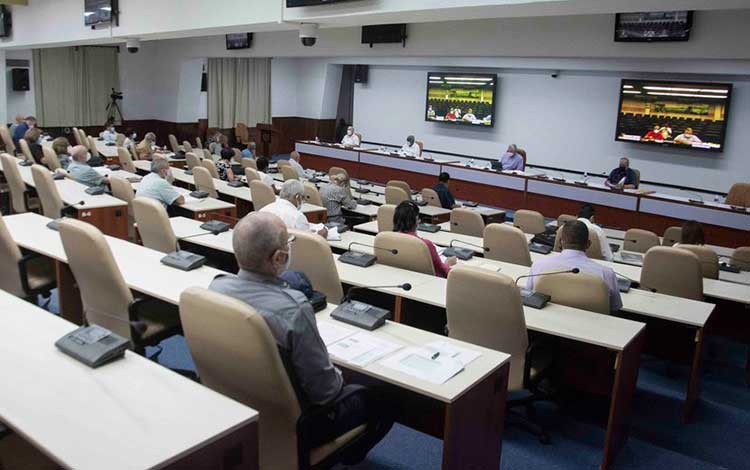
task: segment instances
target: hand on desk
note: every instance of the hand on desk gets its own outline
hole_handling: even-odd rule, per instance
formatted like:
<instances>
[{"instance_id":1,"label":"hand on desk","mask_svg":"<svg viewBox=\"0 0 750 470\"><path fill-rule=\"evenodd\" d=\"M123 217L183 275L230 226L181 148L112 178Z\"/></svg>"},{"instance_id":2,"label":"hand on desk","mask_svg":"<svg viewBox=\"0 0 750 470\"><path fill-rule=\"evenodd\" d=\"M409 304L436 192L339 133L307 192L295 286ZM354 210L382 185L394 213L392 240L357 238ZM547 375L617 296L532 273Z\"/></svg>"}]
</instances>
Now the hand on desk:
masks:
<instances>
[{"instance_id":1,"label":"hand on desk","mask_svg":"<svg viewBox=\"0 0 750 470\"><path fill-rule=\"evenodd\" d=\"M451 256L446 259L446 264L450 266L452 266L456 265L457 262L457 258L455 256Z\"/></svg>"}]
</instances>

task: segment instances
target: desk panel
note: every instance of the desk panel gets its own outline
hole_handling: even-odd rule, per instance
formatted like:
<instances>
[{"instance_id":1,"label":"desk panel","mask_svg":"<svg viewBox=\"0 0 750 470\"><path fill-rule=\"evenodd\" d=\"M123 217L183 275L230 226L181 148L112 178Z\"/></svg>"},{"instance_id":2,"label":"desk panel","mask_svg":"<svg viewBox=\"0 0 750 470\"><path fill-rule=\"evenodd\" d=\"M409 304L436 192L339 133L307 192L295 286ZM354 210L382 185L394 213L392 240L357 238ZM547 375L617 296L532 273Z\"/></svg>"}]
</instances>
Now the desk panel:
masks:
<instances>
[{"instance_id":1,"label":"desk panel","mask_svg":"<svg viewBox=\"0 0 750 470\"><path fill-rule=\"evenodd\" d=\"M300 153L305 153L311 155L319 156L355 162L359 161L359 151L355 150L346 149L338 147L332 147L313 144L297 143L295 149Z\"/></svg>"},{"instance_id":2,"label":"desk panel","mask_svg":"<svg viewBox=\"0 0 750 470\"><path fill-rule=\"evenodd\" d=\"M399 170L427 175L439 176L441 166L436 163L422 161L415 159L409 159L402 157L395 157L382 154L367 152L360 152L360 163L369 165L378 166Z\"/></svg>"}]
</instances>

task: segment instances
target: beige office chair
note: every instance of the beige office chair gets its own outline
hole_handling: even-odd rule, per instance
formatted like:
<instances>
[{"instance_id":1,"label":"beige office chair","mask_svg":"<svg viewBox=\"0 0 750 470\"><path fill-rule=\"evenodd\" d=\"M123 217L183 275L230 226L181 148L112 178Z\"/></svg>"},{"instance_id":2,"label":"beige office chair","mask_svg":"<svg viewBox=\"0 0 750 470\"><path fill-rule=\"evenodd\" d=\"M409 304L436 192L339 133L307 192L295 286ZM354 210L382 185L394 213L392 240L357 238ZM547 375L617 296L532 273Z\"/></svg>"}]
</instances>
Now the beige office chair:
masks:
<instances>
[{"instance_id":1,"label":"beige office chair","mask_svg":"<svg viewBox=\"0 0 750 470\"><path fill-rule=\"evenodd\" d=\"M570 273L551 276L539 276L534 283L534 291L549 295L553 303L559 304L606 315L610 314L609 288L602 278L591 274L581 272L577 274Z\"/></svg>"},{"instance_id":2,"label":"beige office chair","mask_svg":"<svg viewBox=\"0 0 750 470\"><path fill-rule=\"evenodd\" d=\"M254 210L258 211L267 205L276 201L276 197L273 188L260 180L249 181L249 184Z\"/></svg>"},{"instance_id":3,"label":"beige office chair","mask_svg":"<svg viewBox=\"0 0 750 470\"><path fill-rule=\"evenodd\" d=\"M18 164L18 160L6 153L0 154L0 161L2 159L3 173L7 181L11 197L11 207L14 213L25 213L29 211L39 212L40 206L40 201L36 198L30 197L25 184L22 178Z\"/></svg>"},{"instance_id":4,"label":"beige office chair","mask_svg":"<svg viewBox=\"0 0 750 470\"><path fill-rule=\"evenodd\" d=\"M663 294L703 301L703 278L700 260L697 255L689 251L671 247L652 247L644 256L640 280L641 289L652 290Z\"/></svg>"},{"instance_id":5,"label":"beige office chair","mask_svg":"<svg viewBox=\"0 0 750 470\"><path fill-rule=\"evenodd\" d=\"M410 200L410 194L400 187L394 186L385 186L385 203L392 205L397 205L404 201Z\"/></svg>"},{"instance_id":6,"label":"beige office chair","mask_svg":"<svg viewBox=\"0 0 750 470\"><path fill-rule=\"evenodd\" d=\"M170 146L171 149L175 154L182 150L179 145L177 139L174 134L168 134L168 139Z\"/></svg>"},{"instance_id":7,"label":"beige office chair","mask_svg":"<svg viewBox=\"0 0 750 470\"><path fill-rule=\"evenodd\" d=\"M218 193L215 187L214 180L209 171L209 170L202 166L198 166L193 169L194 184L197 190L208 192L210 197L214 198L218 198Z\"/></svg>"},{"instance_id":8,"label":"beige office chair","mask_svg":"<svg viewBox=\"0 0 750 470\"><path fill-rule=\"evenodd\" d=\"M244 169L247 182L249 184L250 181L261 181L261 179L259 175L255 169L250 167L245 167Z\"/></svg>"},{"instance_id":9,"label":"beige office chair","mask_svg":"<svg viewBox=\"0 0 750 470\"><path fill-rule=\"evenodd\" d=\"M508 392L531 391L532 396L519 400L509 401L505 404L509 409L519 406L530 407L533 402L548 398L536 389L552 361L550 354L540 354L543 343L536 342L530 349L524 311L519 292L512 278L503 274L467 266L460 266L452 269L448 276L446 294L446 307L448 332L451 338L509 354L511 359L508 383ZM549 443L549 437L544 430L530 421L521 421L522 427L534 434L544 443Z\"/></svg>"},{"instance_id":10,"label":"beige office chair","mask_svg":"<svg viewBox=\"0 0 750 470\"><path fill-rule=\"evenodd\" d=\"M585 253L589 258L603 260L603 258L600 241L597 233L589 229L588 234L589 246ZM554 243L553 251L557 252L561 252L562 250L561 242L562 226L560 226L557 230Z\"/></svg>"},{"instance_id":11,"label":"beige office chair","mask_svg":"<svg viewBox=\"0 0 750 470\"><path fill-rule=\"evenodd\" d=\"M284 181L296 179L299 180L299 176L296 170L288 164L284 165L280 165L279 168L282 175Z\"/></svg>"},{"instance_id":12,"label":"beige office chair","mask_svg":"<svg viewBox=\"0 0 750 470\"><path fill-rule=\"evenodd\" d=\"M92 157L100 157L96 144L96 139L93 137L89 136L88 139L89 144L88 147Z\"/></svg>"},{"instance_id":13,"label":"beige office chair","mask_svg":"<svg viewBox=\"0 0 750 470\"><path fill-rule=\"evenodd\" d=\"M140 300L135 300L119 269L109 246L99 229L88 223L73 219L64 219L59 226L60 235L70 268L76 280L81 296L85 318L90 323L99 325L132 341L136 352L143 354L146 346L158 344L162 340L180 332L178 316L171 307L158 304L159 309L154 306L156 302Z\"/></svg>"},{"instance_id":14,"label":"beige office chair","mask_svg":"<svg viewBox=\"0 0 750 470\"><path fill-rule=\"evenodd\" d=\"M565 224L564 223L577 220L577 217L573 215L567 214L562 214L557 218L557 223L558 227L560 227Z\"/></svg>"},{"instance_id":15,"label":"beige office chair","mask_svg":"<svg viewBox=\"0 0 750 470\"><path fill-rule=\"evenodd\" d=\"M385 204L378 207L377 214L377 222L378 232L392 232L393 230L394 224L393 220L396 206L391 204Z\"/></svg>"},{"instance_id":16,"label":"beige office chair","mask_svg":"<svg viewBox=\"0 0 750 470\"><path fill-rule=\"evenodd\" d=\"M143 197L136 197L133 201L133 209L135 220L137 224L139 235L143 245L154 250L164 253L169 253L178 249L178 240L171 226L167 212L163 205L159 202L151 198Z\"/></svg>"},{"instance_id":17,"label":"beige office chair","mask_svg":"<svg viewBox=\"0 0 750 470\"><path fill-rule=\"evenodd\" d=\"M73 127L72 130L74 139L77 145L84 145L80 137L79 129L75 127Z\"/></svg>"},{"instance_id":18,"label":"beige office chair","mask_svg":"<svg viewBox=\"0 0 750 470\"><path fill-rule=\"evenodd\" d=\"M235 148L233 148L233 157L232 161L235 163L239 164L241 162L242 156L241 152L239 149Z\"/></svg>"},{"instance_id":19,"label":"beige office chair","mask_svg":"<svg viewBox=\"0 0 750 470\"><path fill-rule=\"evenodd\" d=\"M121 133L117 133L115 142L116 146L121 147L123 146L126 139L126 137L125 135Z\"/></svg>"},{"instance_id":20,"label":"beige office chair","mask_svg":"<svg viewBox=\"0 0 750 470\"><path fill-rule=\"evenodd\" d=\"M214 161L210 159L204 159L201 163L204 168L207 169L213 179L214 178L219 179L219 174L217 168L217 167Z\"/></svg>"},{"instance_id":21,"label":"beige office chair","mask_svg":"<svg viewBox=\"0 0 750 470\"><path fill-rule=\"evenodd\" d=\"M450 220L451 233L462 234L477 237L483 237L485 226L484 220L479 213L470 209L462 208L451 209Z\"/></svg>"},{"instance_id":22,"label":"beige office chair","mask_svg":"<svg viewBox=\"0 0 750 470\"><path fill-rule=\"evenodd\" d=\"M60 169L61 165L59 159L54 150L50 147L46 146L42 146L43 156L42 162L49 170L54 171Z\"/></svg>"},{"instance_id":23,"label":"beige office chair","mask_svg":"<svg viewBox=\"0 0 750 470\"><path fill-rule=\"evenodd\" d=\"M419 156L422 156L423 151L424 147L424 143L422 141L418 140L415 141L415 142L419 147Z\"/></svg>"},{"instance_id":24,"label":"beige office chair","mask_svg":"<svg viewBox=\"0 0 750 470\"><path fill-rule=\"evenodd\" d=\"M658 235L652 232L645 230L632 228L627 230L625 234L622 248L624 251L628 251L642 253L646 253L650 248L661 245L660 243Z\"/></svg>"},{"instance_id":25,"label":"beige office chair","mask_svg":"<svg viewBox=\"0 0 750 470\"><path fill-rule=\"evenodd\" d=\"M743 271L750 271L750 247L739 247L734 249L731 259L731 264L738 267Z\"/></svg>"},{"instance_id":26,"label":"beige office chair","mask_svg":"<svg viewBox=\"0 0 750 470\"><path fill-rule=\"evenodd\" d=\"M682 228L678 226L669 226L665 231L663 236L661 246L672 246L677 243L680 243L682 238Z\"/></svg>"},{"instance_id":27,"label":"beige office chair","mask_svg":"<svg viewBox=\"0 0 750 470\"><path fill-rule=\"evenodd\" d=\"M130 152L132 159L137 160L141 159L137 151L136 146L133 142L131 142L128 148L129 153Z\"/></svg>"},{"instance_id":28,"label":"beige office chair","mask_svg":"<svg viewBox=\"0 0 750 470\"><path fill-rule=\"evenodd\" d=\"M543 215L536 211L521 209L515 212L513 224L516 227L520 229L525 233L534 235L545 232L546 229Z\"/></svg>"},{"instance_id":29,"label":"beige office chair","mask_svg":"<svg viewBox=\"0 0 750 470\"><path fill-rule=\"evenodd\" d=\"M203 158L206 159L211 159L213 160L215 156L207 149L205 148L202 150L203 154Z\"/></svg>"},{"instance_id":30,"label":"beige office chair","mask_svg":"<svg viewBox=\"0 0 750 470\"><path fill-rule=\"evenodd\" d=\"M11 155L15 155L16 147L13 141L10 133L9 128L4 125L0 125L0 137L3 142L5 147L5 151Z\"/></svg>"},{"instance_id":31,"label":"beige office chair","mask_svg":"<svg viewBox=\"0 0 750 470\"><path fill-rule=\"evenodd\" d=\"M416 237L407 234L392 232L380 232L375 236L374 244L378 262L382 264L427 274L436 275L429 250L429 249L423 241ZM391 250L396 250L398 253L392 253Z\"/></svg>"},{"instance_id":32,"label":"beige office chair","mask_svg":"<svg viewBox=\"0 0 750 470\"><path fill-rule=\"evenodd\" d=\"M54 263L51 259L31 253L24 256L12 237L1 214L0 215L0 289L16 296L34 301L37 294L42 294L48 298L50 290L54 288L56 283Z\"/></svg>"},{"instance_id":33,"label":"beige office chair","mask_svg":"<svg viewBox=\"0 0 750 470\"><path fill-rule=\"evenodd\" d=\"M128 238L135 241L135 231L134 227L135 221L133 205L133 201L135 197L132 185L129 181L121 177L112 175L109 179L112 195L116 198L127 203L128 205Z\"/></svg>"},{"instance_id":34,"label":"beige office chair","mask_svg":"<svg viewBox=\"0 0 750 470\"><path fill-rule=\"evenodd\" d=\"M730 189L725 199L725 203L731 205L747 207L750 206L750 183L734 183Z\"/></svg>"},{"instance_id":35,"label":"beige office chair","mask_svg":"<svg viewBox=\"0 0 750 470\"><path fill-rule=\"evenodd\" d=\"M25 160L34 163L36 163L35 158L34 160L33 155L31 152L28 142L24 139L23 138L18 141L21 152Z\"/></svg>"},{"instance_id":36,"label":"beige office chair","mask_svg":"<svg viewBox=\"0 0 750 470\"><path fill-rule=\"evenodd\" d=\"M188 169L188 170L192 171L195 167L201 166L201 160L195 153L191 152L187 152L186 155L186 165Z\"/></svg>"},{"instance_id":37,"label":"beige office chair","mask_svg":"<svg viewBox=\"0 0 750 470\"><path fill-rule=\"evenodd\" d=\"M315 185L308 182L303 182L305 202L310 204L323 207L322 199L319 191Z\"/></svg>"},{"instance_id":38,"label":"beige office chair","mask_svg":"<svg viewBox=\"0 0 750 470\"><path fill-rule=\"evenodd\" d=\"M203 143L200 137L196 136L195 140L197 148L200 149L204 148L203 147Z\"/></svg>"},{"instance_id":39,"label":"beige office chair","mask_svg":"<svg viewBox=\"0 0 750 470\"><path fill-rule=\"evenodd\" d=\"M424 188L421 192L423 200L427 202L429 206L438 207L442 207L442 205L438 193L434 190L430 188Z\"/></svg>"},{"instance_id":40,"label":"beige office chair","mask_svg":"<svg viewBox=\"0 0 750 470\"><path fill-rule=\"evenodd\" d=\"M40 200L43 216L54 219L61 217L61 211L64 206L63 202L49 170L45 167L41 165L36 164L31 167L32 176L36 190Z\"/></svg>"},{"instance_id":41,"label":"beige office chair","mask_svg":"<svg viewBox=\"0 0 750 470\"><path fill-rule=\"evenodd\" d=\"M633 168L631 168L633 171L635 175L635 186L637 189L640 185L641 175L640 170Z\"/></svg>"},{"instance_id":42,"label":"beige office chair","mask_svg":"<svg viewBox=\"0 0 750 470\"><path fill-rule=\"evenodd\" d=\"M411 196L411 189L410 185L406 182L401 180L390 180L386 183L386 187L390 187L393 186L398 187L402 189L406 192L407 195Z\"/></svg>"},{"instance_id":43,"label":"beige office chair","mask_svg":"<svg viewBox=\"0 0 750 470\"><path fill-rule=\"evenodd\" d=\"M184 142L183 140L182 148L184 152L194 152L194 150L192 146L189 141L185 140Z\"/></svg>"},{"instance_id":44,"label":"beige office chair","mask_svg":"<svg viewBox=\"0 0 750 470\"><path fill-rule=\"evenodd\" d=\"M249 129L246 123L238 122L235 125L234 132L236 139L240 144L244 144L246 145L249 141Z\"/></svg>"},{"instance_id":45,"label":"beige office chair","mask_svg":"<svg viewBox=\"0 0 750 470\"><path fill-rule=\"evenodd\" d=\"M532 263L526 236L520 229L503 223L493 223L486 226L483 234L485 251L484 258L530 267Z\"/></svg>"},{"instance_id":46,"label":"beige office chair","mask_svg":"<svg viewBox=\"0 0 750 470\"><path fill-rule=\"evenodd\" d=\"M199 287L191 287L183 292L180 299L180 313L187 342L203 385L230 398L253 408L265 417L259 424L260 469L295 469L328 468L346 452L349 445L354 446L369 428L363 425L318 448L310 449L304 446L304 435L315 430L306 427L306 419L279 353L277 344L264 319L249 305L236 299ZM325 406L317 412L327 412Z\"/></svg>"},{"instance_id":47,"label":"beige office chair","mask_svg":"<svg viewBox=\"0 0 750 470\"><path fill-rule=\"evenodd\" d=\"M701 265L702 277L710 279L719 279L719 260L717 254L711 249L704 246L684 244L680 244L677 248L687 250L695 254L698 258Z\"/></svg>"},{"instance_id":48,"label":"beige office chair","mask_svg":"<svg viewBox=\"0 0 750 470\"><path fill-rule=\"evenodd\" d=\"M131 154L125 147L119 146L117 147L117 151L120 167L125 171L136 174L137 170L135 166Z\"/></svg>"},{"instance_id":49,"label":"beige office chair","mask_svg":"<svg viewBox=\"0 0 750 470\"><path fill-rule=\"evenodd\" d=\"M291 251L290 269L302 271L308 276L314 289L325 294L328 301L336 304L340 303L344 295L341 283L330 246L324 238L317 234L295 230L289 230L296 238Z\"/></svg>"},{"instance_id":50,"label":"beige office chair","mask_svg":"<svg viewBox=\"0 0 750 470\"><path fill-rule=\"evenodd\" d=\"M343 168L334 166L330 168L328 174L329 176L333 176L337 174L343 174L348 180L349 178L348 171Z\"/></svg>"},{"instance_id":51,"label":"beige office chair","mask_svg":"<svg viewBox=\"0 0 750 470\"><path fill-rule=\"evenodd\" d=\"M251 158L242 158L240 163L243 168L250 168L257 171L257 165L255 159Z\"/></svg>"},{"instance_id":52,"label":"beige office chair","mask_svg":"<svg viewBox=\"0 0 750 470\"><path fill-rule=\"evenodd\" d=\"M359 139L360 145L362 145L363 141L363 134L358 132L354 133L357 135Z\"/></svg>"},{"instance_id":53,"label":"beige office chair","mask_svg":"<svg viewBox=\"0 0 750 470\"><path fill-rule=\"evenodd\" d=\"M291 166L289 160L285 159L280 159L276 161L278 168L280 169L284 167L288 167Z\"/></svg>"}]
</instances>

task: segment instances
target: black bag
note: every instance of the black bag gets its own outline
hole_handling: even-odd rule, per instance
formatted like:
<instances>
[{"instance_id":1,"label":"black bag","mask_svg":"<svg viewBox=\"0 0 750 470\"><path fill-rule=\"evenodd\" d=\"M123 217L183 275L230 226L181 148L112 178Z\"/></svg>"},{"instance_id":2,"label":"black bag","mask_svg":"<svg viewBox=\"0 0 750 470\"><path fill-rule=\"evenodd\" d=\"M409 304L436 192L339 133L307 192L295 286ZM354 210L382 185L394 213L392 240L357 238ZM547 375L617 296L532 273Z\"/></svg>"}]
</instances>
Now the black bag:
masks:
<instances>
[{"instance_id":1,"label":"black bag","mask_svg":"<svg viewBox=\"0 0 750 470\"><path fill-rule=\"evenodd\" d=\"M327 306L327 300L325 294L314 290L311 282L304 272L296 270L287 270L278 277L286 281L290 288L297 290L303 293L311 304L315 313L325 309Z\"/></svg>"}]
</instances>

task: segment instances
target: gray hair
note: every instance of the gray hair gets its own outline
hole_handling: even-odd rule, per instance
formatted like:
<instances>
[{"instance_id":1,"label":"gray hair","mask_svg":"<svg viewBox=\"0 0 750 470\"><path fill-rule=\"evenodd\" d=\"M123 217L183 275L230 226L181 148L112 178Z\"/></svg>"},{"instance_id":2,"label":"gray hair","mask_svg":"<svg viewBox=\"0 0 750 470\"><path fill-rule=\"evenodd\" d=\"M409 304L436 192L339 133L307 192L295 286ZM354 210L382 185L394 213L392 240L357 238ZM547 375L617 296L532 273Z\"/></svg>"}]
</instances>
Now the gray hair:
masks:
<instances>
[{"instance_id":1,"label":"gray hair","mask_svg":"<svg viewBox=\"0 0 750 470\"><path fill-rule=\"evenodd\" d=\"M508 151L512 151L513 153L517 153L518 149L517 145L515 144L510 144L508 147Z\"/></svg>"},{"instance_id":2,"label":"gray hair","mask_svg":"<svg viewBox=\"0 0 750 470\"><path fill-rule=\"evenodd\" d=\"M304 186L300 181L296 179L291 179L293 180L288 180L283 183L279 195L280 198L289 200L295 196L298 195L304 196Z\"/></svg>"},{"instance_id":3,"label":"gray hair","mask_svg":"<svg viewBox=\"0 0 750 470\"><path fill-rule=\"evenodd\" d=\"M347 176L345 174L341 173L336 173L338 174L331 175L329 178L331 183L337 184L337 185L341 186L345 184L348 180Z\"/></svg>"},{"instance_id":4,"label":"gray hair","mask_svg":"<svg viewBox=\"0 0 750 470\"><path fill-rule=\"evenodd\" d=\"M154 158L151 163L151 164L150 168L152 173L159 173L161 170L169 168L169 164L167 160L163 158Z\"/></svg>"},{"instance_id":5,"label":"gray hair","mask_svg":"<svg viewBox=\"0 0 750 470\"><path fill-rule=\"evenodd\" d=\"M148 132L144 137L144 138L153 142L157 141L156 140L156 135L152 132Z\"/></svg>"},{"instance_id":6,"label":"gray hair","mask_svg":"<svg viewBox=\"0 0 750 470\"><path fill-rule=\"evenodd\" d=\"M251 212L237 223L233 232L233 248L239 267L247 271L265 273L270 271L269 265L271 257L275 251L283 247L286 242L285 235L286 228L282 220L277 216L268 212Z\"/></svg>"}]
</instances>

